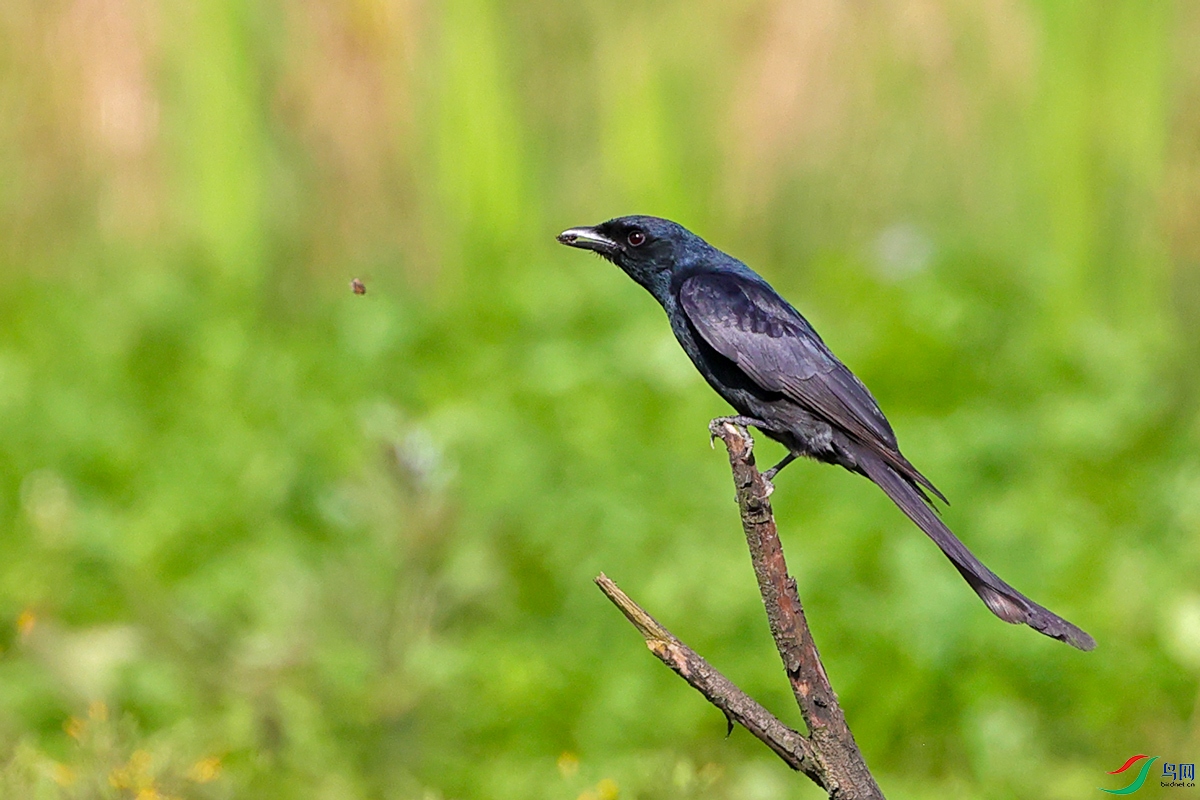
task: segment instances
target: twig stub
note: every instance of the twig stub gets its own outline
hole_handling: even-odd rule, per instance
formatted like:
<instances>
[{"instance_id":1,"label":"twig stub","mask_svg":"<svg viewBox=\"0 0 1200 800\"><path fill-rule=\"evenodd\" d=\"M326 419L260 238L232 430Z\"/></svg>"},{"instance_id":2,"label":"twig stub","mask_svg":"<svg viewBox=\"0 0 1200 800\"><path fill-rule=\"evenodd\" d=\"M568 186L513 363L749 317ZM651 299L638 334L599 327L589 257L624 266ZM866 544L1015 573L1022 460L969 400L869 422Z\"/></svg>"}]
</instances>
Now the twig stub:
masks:
<instances>
[{"instance_id":1,"label":"twig stub","mask_svg":"<svg viewBox=\"0 0 1200 800\"><path fill-rule=\"evenodd\" d=\"M728 722L740 724L774 751L791 767L807 775L819 784L820 765L815 762L812 750L806 738L780 721L659 623L631 599L606 575L602 574L594 580L599 588L622 612L644 637L648 648L666 664L722 711Z\"/></svg>"}]
</instances>

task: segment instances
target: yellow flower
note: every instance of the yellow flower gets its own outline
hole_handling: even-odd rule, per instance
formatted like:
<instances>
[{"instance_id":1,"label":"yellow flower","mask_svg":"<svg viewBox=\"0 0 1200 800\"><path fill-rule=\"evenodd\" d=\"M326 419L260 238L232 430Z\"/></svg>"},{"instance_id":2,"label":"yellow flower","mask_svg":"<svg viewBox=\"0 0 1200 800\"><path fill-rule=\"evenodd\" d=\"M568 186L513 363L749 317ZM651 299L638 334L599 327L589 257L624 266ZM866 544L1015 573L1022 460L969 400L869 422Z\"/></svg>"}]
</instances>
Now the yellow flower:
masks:
<instances>
[{"instance_id":1,"label":"yellow flower","mask_svg":"<svg viewBox=\"0 0 1200 800\"><path fill-rule=\"evenodd\" d=\"M125 766L114 769L109 776L109 783L116 789L128 789L139 788L143 791L152 790L153 778L148 772L153 758L147 750L137 750L132 755L129 761Z\"/></svg>"},{"instance_id":2,"label":"yellow flower","mask_svg":"<svg viewBox=\"0 0 1200 800\"><path fill-rule=\"evenodd\" d=\"M579 759L574 753L568 752L564 752L557 758L557 767L563 778L571 778L577 773L579 766Z\"/></svg>"},{"instance_id":3,"label":"yellow flower","mask_svg":"<svg viewBox=\"0 0 1200 800\"><path fill-rule=\"evenodd\" d=\"M619 788L617 783L613 779L605 778L597 784L596 789L599 800L616 800L619 796Z\"/></svg>"},{"instance_id":4,"label":"yellow flower","mask_svg":"<svg viewBox=\"0 0 1200 800\"><path fill-rule=\"evenodd\" d=\"M147 750L137 750L131 755L128 767L134 775L141 776L147 776L149 768L152 762L152 756Z\"/></svg>"},{"instance_id":5,"label":"yellow flower","mask_svg":"<svg viewBox=\"0 0 1200 800\"><path fill-rule=\"evenodd\" d=\"M64 724L64 730L73 738L77 740L81 740L86 730L86 722L76 717L70 717Z\"/></svg>"},{"instance_id":6,"label":"yellow flower","mask_svg":"<svg viewBox=\"0 0 1200 800\"><path fill-rule=\"evenodd\" d=\"M112 770L109 775L108 779L109 783L113 788L120 789L128 788L131 786L129 773L123 766Z\"/></svg>"},{"instance_id":7,"label":"yellow flower","mask_svg":"<svg viewBox=\"0 0 1200 800\"><path fill-rule=\"evenodd\" d=\"M36 622L36 616L31 609L27 608L19 614L16 624L18 632L23 639L31 633L35 626Z\"/></svg>"},{"instance_id":8,"label":"yellow flower","mask_svg":"<svg viewBox=\"0 0 1200 800\"><path fill-rule=\"evenodd\" d=\"M59 785L65 787L69 787L74 783L75 777L74 773L68 766L61 764L55 764L53 770L52 776L54 781Z\"/></svg>"},{"instance_id":9,"label":"yellow flower","mask_svg":"<svg viewBox=\"0 0 1200 800\"><path fill-rule=\"evenodd\" d=\"M220 757L211 757L197 762L188 770L187 777L190 780L197 783L207 783L217 779L221 771Z\"/></svg>"}]
</instances>

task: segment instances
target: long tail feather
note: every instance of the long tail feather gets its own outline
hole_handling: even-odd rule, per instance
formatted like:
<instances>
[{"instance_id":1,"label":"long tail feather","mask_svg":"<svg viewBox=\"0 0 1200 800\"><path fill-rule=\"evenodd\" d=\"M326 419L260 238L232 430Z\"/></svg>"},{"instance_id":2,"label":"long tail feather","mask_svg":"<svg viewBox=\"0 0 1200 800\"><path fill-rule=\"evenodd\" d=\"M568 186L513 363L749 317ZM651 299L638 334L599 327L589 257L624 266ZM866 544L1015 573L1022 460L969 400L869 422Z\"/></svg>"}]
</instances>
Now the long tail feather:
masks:
<instances>
[{"instance_id":1,"label":"long tail feather","mask_svg":"<svg viewBox=\"0 0 1200 800\"><path fill-rule=\"evenodd\" d=\"M1025 624L1046 635L1086 651L1094 649L1095 641L1091 636L1078 627L1029 599L1003 581L974 556L940 519L922 497L922 492L866 448L861 448L855 453L859 465L869 478L881 488L898 507L934 541L993 613L1001 619L1014 624Z\"/></svg>"}]
</instances>

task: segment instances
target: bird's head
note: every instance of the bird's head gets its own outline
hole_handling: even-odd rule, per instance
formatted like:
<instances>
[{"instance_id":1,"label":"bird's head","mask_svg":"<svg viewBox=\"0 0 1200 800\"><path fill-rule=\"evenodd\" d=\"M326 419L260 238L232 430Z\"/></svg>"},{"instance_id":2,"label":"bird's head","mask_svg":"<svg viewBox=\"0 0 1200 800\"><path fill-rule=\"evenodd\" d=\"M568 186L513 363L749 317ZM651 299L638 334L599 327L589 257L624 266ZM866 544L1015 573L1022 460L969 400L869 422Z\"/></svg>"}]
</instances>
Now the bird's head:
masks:
<instances>
[{"instance_id":1,"label":"bird's head","mask_svg":"<svg viewBox=\"0 0 1200 800\"><path fill-rule=\"evenodd\" d=\"M557 236L557 240L565 245L593 251L614 263L661 301L668 294L672 272L689 261L689 257L709 248L704 241L680 225L669 220L648 216L627 216L613 219L594 226L568 229Z\"/></svg>"}]
</instances>

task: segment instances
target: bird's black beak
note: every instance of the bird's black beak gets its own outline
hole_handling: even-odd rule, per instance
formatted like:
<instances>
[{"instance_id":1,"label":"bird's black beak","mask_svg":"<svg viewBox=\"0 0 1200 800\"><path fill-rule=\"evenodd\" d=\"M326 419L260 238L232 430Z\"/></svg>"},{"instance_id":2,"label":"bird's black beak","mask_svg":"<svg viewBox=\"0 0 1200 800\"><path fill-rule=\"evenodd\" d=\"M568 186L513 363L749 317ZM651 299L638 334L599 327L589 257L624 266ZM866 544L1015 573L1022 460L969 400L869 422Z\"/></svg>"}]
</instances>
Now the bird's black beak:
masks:
<instances>
[{"instance_id":1,"label":"bird's black beak","mask_svg":"<svg viewBox=\"0 0 1200 800\"><path fill-rule=\"evenodd\" d=\"M593 251L610 258L617 252L618 246L616 242L600 233L596 229L588 227L580 227L566 230L558 235L557 239L560 243L574 247Z\"/></svg>"}]
</instances>

